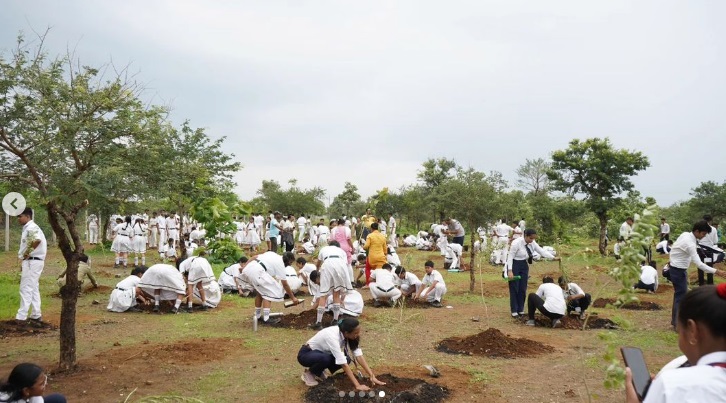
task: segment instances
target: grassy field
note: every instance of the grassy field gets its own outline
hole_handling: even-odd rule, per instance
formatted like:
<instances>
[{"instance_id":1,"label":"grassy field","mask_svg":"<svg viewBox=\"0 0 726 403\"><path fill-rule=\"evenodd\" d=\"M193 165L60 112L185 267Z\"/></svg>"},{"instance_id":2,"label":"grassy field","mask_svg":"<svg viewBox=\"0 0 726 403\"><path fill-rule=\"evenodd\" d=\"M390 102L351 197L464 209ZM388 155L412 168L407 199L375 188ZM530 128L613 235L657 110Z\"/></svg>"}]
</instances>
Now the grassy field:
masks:
<instances>
[{"instance_id":1,"label":"grassy field","mask_svg":"<svg viewBox=\"0 0 726 403\"><path fill-rule=\"evenodd\" d=\"M178 395L206 402L269 401L302 401L306 388L299 378L302 369L295 359L298 347L313 335L313 331L265 328L253 333L250 319L254 300L226 294L219 308L207 313L177 315L119 314L105 311L108 295L121 271L112 269L113 254L94 248L88 251L99 281L106 289L84 292L79 301L77 323L79 371L52 375L48 389L66 394L74 402L152 401L152 397L165 396L171 401L184 401ZM602 401L621 401L623 392L602 387L607 364L601 359L607 347L597 336L605 330L575 330L526 327L509 316L507 284L500 277L501 268L484 263L476 264L477 290L468 292L469 273L445 273L438 253L399 248L399 254L406 267L422 277L424 260L433 259L450 289L443 302L451 309L368 308L364 311L362 348L374 371L427 377L422 365L433 364L443 370L437 382L454 390L448 401L487 401L566 402L587 401L589 397ZM652 373L679 354L676 334L669 328L671 288L665 287L657 295L641 295L643 300L659 303L664 310L652 311L618 310L610 307L590 309L600 317L607 317L620 325L622 329L611 331L614 344L642 347ZM491 327L515 337L523 337L555 347L555 353L515 359L497 359L439 353L433 347L445 337L474 335ZM605 273L616 261L598 256L594 241L582 241L568 245L553 245L564 258L562 266L573 280L596 298L614 297L618 289ZM30 336L4 338L0 373L5 374L18 362L31 361L53 369L58 358L58 332ZM12 253L0 253L0 309L2 321L13 318L18 305L16 256ZM54 279L63 267L58 249L52 248L41 281L44 319L58 325L60 306ZM558 262L542 262L532 265L529 292L535 291L543 274L560 275ZM308 307L294 307L284 313L298 313ZM217 275L225 265L214 265ZM281 304L273 304L273 310L282 310Z\"/></svg>"}]
</instances>

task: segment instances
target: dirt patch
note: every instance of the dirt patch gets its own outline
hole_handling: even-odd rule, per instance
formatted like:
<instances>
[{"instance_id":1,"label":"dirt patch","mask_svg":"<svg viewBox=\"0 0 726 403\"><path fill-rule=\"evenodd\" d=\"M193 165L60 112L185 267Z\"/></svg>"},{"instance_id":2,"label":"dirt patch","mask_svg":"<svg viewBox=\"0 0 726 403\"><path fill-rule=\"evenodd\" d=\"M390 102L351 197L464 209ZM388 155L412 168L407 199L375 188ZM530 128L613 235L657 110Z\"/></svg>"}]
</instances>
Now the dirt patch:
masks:
<instances>
[{"instance_id":1,"label":"dirt patch","mask_svg":"<svg viewBox=\"0 0 726 403\"><path fill-rule=\"evenodd\" d=\"M415 300L411 298L406 298L404 302L404 308L408 308L427 309L432 307L428 302L419 299ZM364 301L364 306L374 308L374 299L369 299ZM385 302L381 302L381 308L387 308L392 307ZM398 306L395 307L399 310Z\"/></svg>"},{"instance_id":2,"label":"dirt patch","mask_svg":"<svg viewBox=\"0 0 726 403\"><path fill-rule=\"evenodd\" d=\"M594 314L587 319L587 324L586 329L609 329L614 330L619 329L618 325L609 319L598 316ZM567 316L560 319L562 325L561 329L572 330L581 330L583 327L584 320L579 319L579 317L575 315ZM538 314L535 317L535 327L551 327L552 323L550 319ZM525 324L527 320L527 316L520 318L521 323Z\"/></svg>"},{"instance_id":3,"label":"dirt patch","mask_svg":"<svg viewBox=\"0 0 726 403\"><path fill-rule=\"evenodd\" d=\"M47 322L35 322L30 320L20 323L19 323L14 320L0 321L0 338L17 337L32 336L51 332L57 330L56 326Z\"/></svg>"},{"instance_id":4,"label":"dirt patch","mask_svg":"<svg viewBox=\"0 0 726 403\"><path fill-rule=\"evenodd\" d=\"M100 285L94 288L91 284L90 288L89 286L84 287L84 288L83 292L89 294L97 294L110 295L112 291L115 287Z\"/></svg>"},{"instance_id":5,"label":"dirt patch","mask_svg":"<svg viewBox=\"0 0 726 403\"><path fill-rule=\"evenodd\" d=\"M391 402L432 403L444 401L449 394L449 390L445 387L421 379L407 378L400 378L388 373L376 376L379 380L386 383L386 385L373 387L371 391L365 392L357 392L347 377L344 373L338 373L316 386L309 389L305 395L305 402L335 402L339 401L352 402L365 402L374 400L378 402ZM354 392L352 397L350 392Z\"/></svg>"},{"instance_id":6,"label":"dirt patch","mask_svg":"<svg viewBox=\"0 0 726 403\"><path fill-rule=\"evenodd\" d=\"M661 310L662 308L660 305L654 302L644 301L636 301L625 304L620 307L621 309L638 310ZM610 304L614 304L617 299L611 298L597 298L593 303L593 307L599 308L603 308Z\"/></svg>"},{"instance_id":7,"label":"dirt patch","mask_svg":"<svg viewBox=\"0 0 726 403\"><path fill-rule=\"evenodd\" d=\"M499 330L494 328L490 328L485 331L478 334L466 337L455 337L444 339L435 347L439 351L451 354L477 355L493 358L515 358L536 356L541 354L554 352L554 348L550 346L531 340L524 338L514 338L504 334Z\"/></svg>"},{"instance_id":8,"label":"dirt patch","mask_svg":"<svg viewBox=\"0 0 726 403\"><path fill-rule=\"evenodd\" d=\"M317 318L317 311L314 309L310 309L297 314L285 314L281 316L281 321L273 326L278 327L294 329L308 329L308 325L315 323ZM332 321L333 317L331 313L325 312L323 316L322 322L325 326Z\"/></svg>"}]
</instances>

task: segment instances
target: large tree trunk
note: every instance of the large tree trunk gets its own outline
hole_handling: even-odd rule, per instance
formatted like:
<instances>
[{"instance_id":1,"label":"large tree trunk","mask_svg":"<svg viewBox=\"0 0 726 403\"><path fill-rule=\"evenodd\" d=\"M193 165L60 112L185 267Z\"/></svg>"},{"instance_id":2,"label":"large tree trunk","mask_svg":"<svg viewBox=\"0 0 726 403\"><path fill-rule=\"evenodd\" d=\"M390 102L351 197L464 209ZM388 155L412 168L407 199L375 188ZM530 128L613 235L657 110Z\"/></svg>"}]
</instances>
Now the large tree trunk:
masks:
<instances>
[{"instance_id":1,"label":"large tree trunk","mask_svg":"<svg viewBox=\"0 0 726 403\"><path fill-rule=\"evenodd\" d=\"M477 253L474 248L475 236L472 234L476 233L474 225L470 225L470 231L471 236L470 237L470 268L469 266L470 274L470 284L469 291L474 293L475 285L476 281L474 267L475 269L474 261L475 263L475 257Z\"/></svg>"},{"instance_id":2,"label":"large tree trunk","mask_svg":"<svg viewBox=\"0 0 726 403\"><path fill-rule=\"evenodd\" d=\"M607 214L597 214L600 223L599 246L599 251L602 256L606 256L607 252L606 234L607 224Z\"/></svg>"}]
</instances>

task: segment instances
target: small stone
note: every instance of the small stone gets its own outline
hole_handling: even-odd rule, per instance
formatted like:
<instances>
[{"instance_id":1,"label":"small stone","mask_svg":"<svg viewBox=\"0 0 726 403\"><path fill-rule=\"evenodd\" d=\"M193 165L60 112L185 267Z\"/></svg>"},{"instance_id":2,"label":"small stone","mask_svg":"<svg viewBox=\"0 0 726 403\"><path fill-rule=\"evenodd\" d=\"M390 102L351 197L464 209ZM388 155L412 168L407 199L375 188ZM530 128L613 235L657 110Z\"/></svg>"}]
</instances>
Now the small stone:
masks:
<instances>
[{"instance_id":1,"label":"small stone","mask_svg":"<svg viewBox=\"0 0 726 403\"><path fill-rule=\"evenodd\" d=\"M93 300L92 303L93 305L97 305L101 303L97 300Z\"/></svg>"},{"instance_id":2,"label":"small stone","mask_svg":"<svg viewBox=\"0 0 726 403\"><path fill-rule=\"evenodd\" d=\"M121 274L117 274L116 273L115 278L121 278Z\"/></svg>"},{"instance_id":3,"label":"small stone","mask_svg":"<svg viewBox=\"0 0 726 403\"><path fill-rule=\"evenodd\" d=\"M144 382L146 383L144 384L148 385L152 385L153 383L152 381L148 380Z\"/></svg>"},{"instance_id":4,"label":"small stone","mask_svg":"<svg viewBox=\"0 0 726 403\"><path fill-rule=\"evenodd\" d=\"M119 342L115 342L114 341L113 346L121 346L121 343Z\"/></svg>"}]
</instances>

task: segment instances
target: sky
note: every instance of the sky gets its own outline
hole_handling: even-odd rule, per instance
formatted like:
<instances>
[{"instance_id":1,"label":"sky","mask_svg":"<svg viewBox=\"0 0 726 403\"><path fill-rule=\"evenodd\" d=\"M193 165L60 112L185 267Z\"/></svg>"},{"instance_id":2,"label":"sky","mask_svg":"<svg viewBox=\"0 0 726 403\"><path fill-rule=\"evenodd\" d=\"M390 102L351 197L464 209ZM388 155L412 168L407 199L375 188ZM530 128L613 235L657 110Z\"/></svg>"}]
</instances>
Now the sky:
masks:
<instances>
[{"instance_id":1,"label":"sky","mask_svg":"<svg viewBox=\"0 0 726 403\"><path fill-rule=\"evenodd\" d=\"M20 30L29 38L51 27L44 45L50 54L63 54L71 48L84 64L99 65L109 62L128 67L147 88L143 95L147 101L172 106L171 120L205 128L211 138L226 136L225 149L245 166L235 177L240 198L251 199L267 178L285 184L294 177L302 188L323 187L332 201L348 181L356 184L364 198L384 187L395 189L415 182L417 172L425 159L444 157L485 172L500 171L514 188L515 170L528 159L548 158L553 151L566 148L572 138L609 137L615 147L641 151L649 157L652 166L633 179L637 190L665 205L690 198L689 191L703 181L725 181L725 157L726 54L724 50L726 1L426 1L156 1L5 0L0 7L0 52L10 52Z\"/></svg>"}]
</instances>

